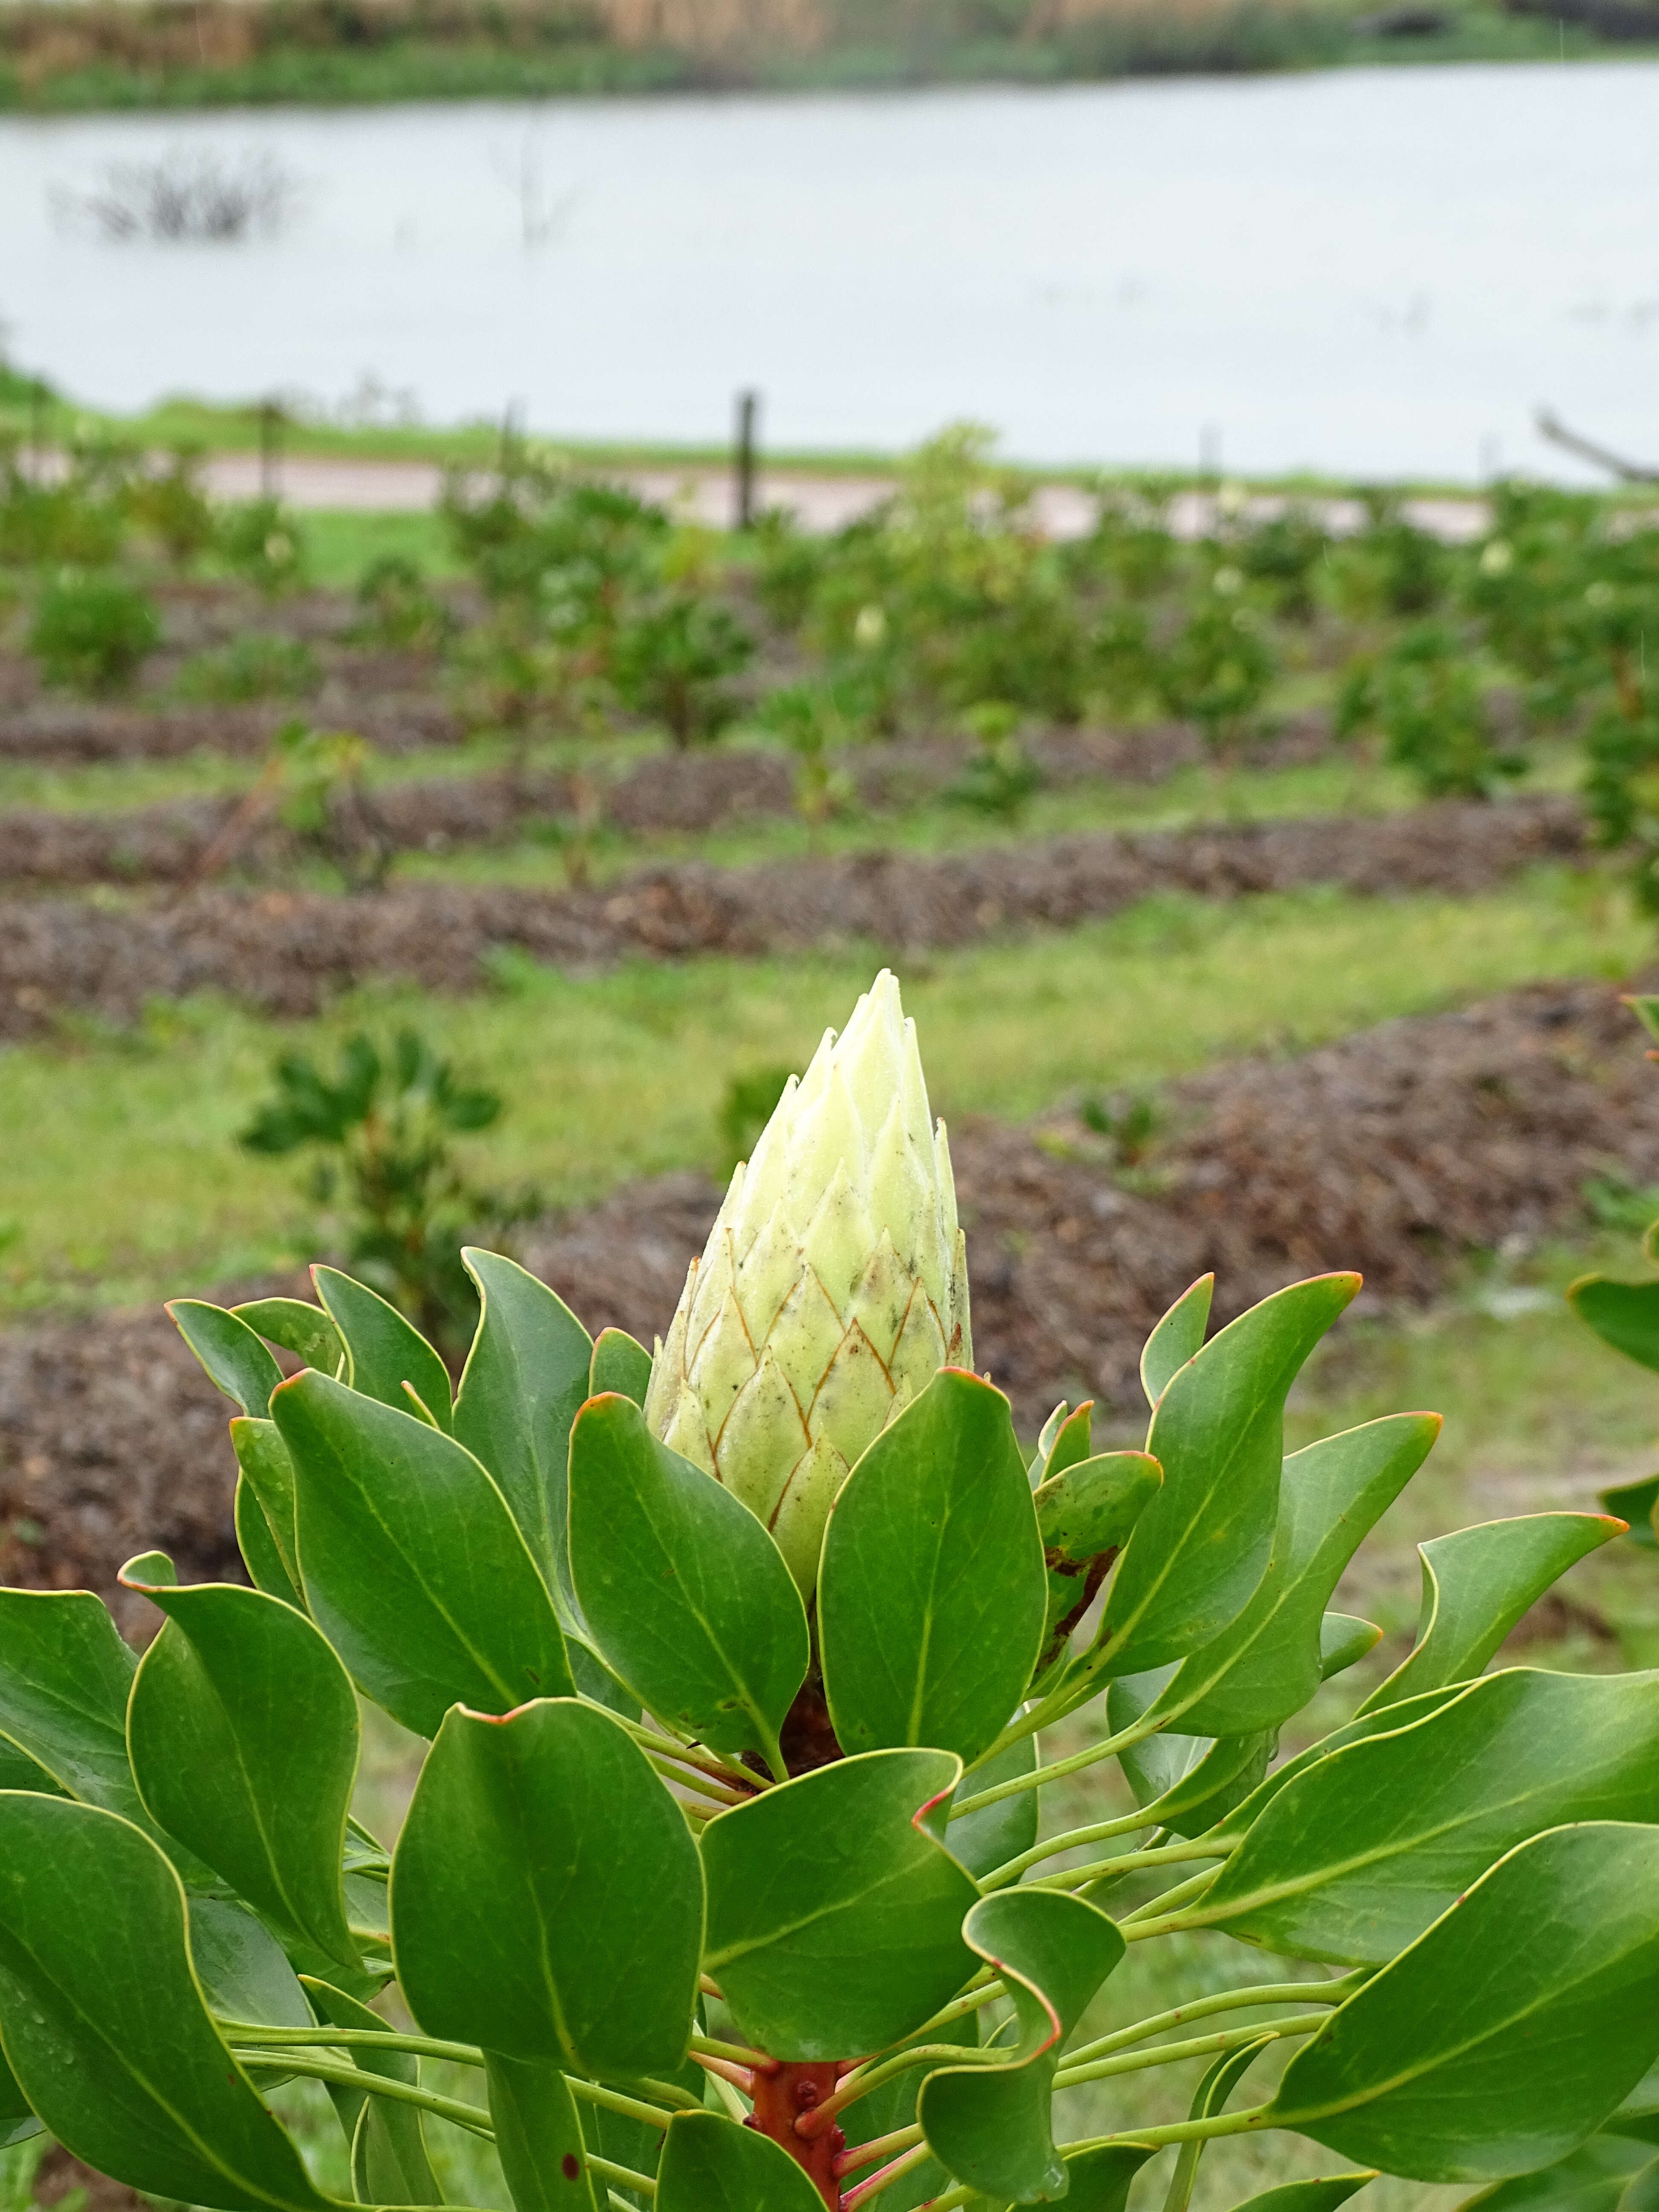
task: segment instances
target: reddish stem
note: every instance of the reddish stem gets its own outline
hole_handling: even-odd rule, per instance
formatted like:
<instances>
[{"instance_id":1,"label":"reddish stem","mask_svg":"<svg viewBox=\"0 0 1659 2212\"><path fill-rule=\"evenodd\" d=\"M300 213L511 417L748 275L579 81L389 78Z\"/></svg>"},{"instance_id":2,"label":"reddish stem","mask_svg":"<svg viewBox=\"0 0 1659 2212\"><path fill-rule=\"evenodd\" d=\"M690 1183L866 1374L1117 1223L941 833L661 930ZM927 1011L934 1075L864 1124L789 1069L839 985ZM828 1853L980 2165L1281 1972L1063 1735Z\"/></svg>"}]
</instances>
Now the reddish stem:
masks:
<instances>
[{"instance_id":1,"label":"reddish stem","mask_svg":"<svg viewBox=\"0 0 1659 2212\"><path fill-rule=\"evenodd\" d=\"M836 2063L781 2063L769 2076L756 2069L753 2093L755 2107L748 2123L781 2145L807 2172L830 2212L839 2212L841 2196L835 2162L846 2147L845 2134L837 2126L809 2141L796 2133L795 2121L835 2092L838 2069Z\"/></svg>"}]
</instances>

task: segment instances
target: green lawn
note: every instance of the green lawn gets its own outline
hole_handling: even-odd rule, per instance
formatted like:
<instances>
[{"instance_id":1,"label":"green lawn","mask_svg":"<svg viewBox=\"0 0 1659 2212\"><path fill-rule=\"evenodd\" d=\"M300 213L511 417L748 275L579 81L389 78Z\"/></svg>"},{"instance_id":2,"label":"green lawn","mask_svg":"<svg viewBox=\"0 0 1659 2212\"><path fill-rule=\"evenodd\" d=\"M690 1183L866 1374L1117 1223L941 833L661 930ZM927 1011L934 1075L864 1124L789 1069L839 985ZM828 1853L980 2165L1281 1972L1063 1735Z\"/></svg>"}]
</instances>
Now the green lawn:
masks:
<instances>
[{"instance_id":1,"label":"green lawn","mask_svg":"<svg viewBox=\"0 0 1659 2212\"><path fill-rule=\"evenodd\" d=\"M365 988L318 1022L278 1026L213 1000L159 1006L128 1035L74 1019L54 1042L0 1052L0 1126L27 1139L11 1148L0 1196L0 1306L17 1310L67 1297L124 1303L198 1286L279 1259L309 1255L292 1170L245 1157L234 1142L279 1048L330 1048L353 1026L411 1021L506 1097L508 1110L477 1161L492 1180L535 1182L556 1202L583 1200L628 1176L718 1161L717 1115L732 1075L777 1065L803 1065L823 1025L842 1020L880 955L855 950L788 960L631 963L607 975L571 979L509 954L497 963L497 988L454 1000L388 987ZM1085 1086L1148 1085L1233 1054L1300 1049L1390 1015L1440 1008L1540 975L1625 975L1647 953L1651 936L1613 878L1548 868L1481 899L1362 900L1318 890L1212 906L1188 897L1161 897L1075 932L985 944L908 963L904 978L940 1110L1023 1117Z\"/></svg>"}]
</instances>

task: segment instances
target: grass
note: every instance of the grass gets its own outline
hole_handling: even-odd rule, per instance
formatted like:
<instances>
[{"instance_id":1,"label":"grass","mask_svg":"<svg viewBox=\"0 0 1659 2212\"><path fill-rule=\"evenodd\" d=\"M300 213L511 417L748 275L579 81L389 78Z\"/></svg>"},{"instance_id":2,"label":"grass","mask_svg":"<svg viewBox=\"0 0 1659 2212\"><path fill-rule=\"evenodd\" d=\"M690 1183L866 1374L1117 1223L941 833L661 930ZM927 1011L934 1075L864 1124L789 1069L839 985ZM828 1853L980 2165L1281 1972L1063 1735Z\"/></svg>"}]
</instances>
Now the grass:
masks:
<instances>
[{"instance_id":1,"label":"grass","mask_svg":"<svg viewBox=\"0 0 1659 2212\"><path fill-rule=\"evenodd\" d=\"M354 1027L413 1020L467 1071L502 1091L509 1109L477 1163L491 1181L536 1182L557 1204L592 1199L621 1179L719 1161L718 1113L733 1074L805 1060L824 1025L841 1022L880 955L858 947L790 960L631 963L605 975L571 978L505 954L492 991L448 1000L386 986L361 989L316 1022L278 1025L211 1000L159 1006L130 1034L72 1020L54 1042L0 1052L0 1127L30 1133L0 1186L0 1310L21 1311L62 1301L124 1304L201 1288L240 1273L313 1255L292 1171L241 1154L234 1135L266 1087L272 1055L289 1046L327 1052ZM1437 1009L1542 975L1624 975L1648 952L1651 933L1612 878L1548 868L1484 898L1366 900L1318 890L1209 906L1192 897L1161 897L1066 934L990 942L905 965L906 1000L917 1018L939 1109L1024 1117L1082 1088L1152 1085L1231 1055L1302 1049L1388 1016Z\"/></svg>"},{"instance_id":2,"label":"grass","mask_svg":"<svg viewBox=\"0 0 1659 2212\"><path fill-rule=\"evenodd\" d=\"M415 562L432 579L465 574L465 566L453 551L441 518L433 511L306 508L300 518L309 582L315 586L343 590L354 589L370 561L394 555Z\"/></svg>"}]
</instances>

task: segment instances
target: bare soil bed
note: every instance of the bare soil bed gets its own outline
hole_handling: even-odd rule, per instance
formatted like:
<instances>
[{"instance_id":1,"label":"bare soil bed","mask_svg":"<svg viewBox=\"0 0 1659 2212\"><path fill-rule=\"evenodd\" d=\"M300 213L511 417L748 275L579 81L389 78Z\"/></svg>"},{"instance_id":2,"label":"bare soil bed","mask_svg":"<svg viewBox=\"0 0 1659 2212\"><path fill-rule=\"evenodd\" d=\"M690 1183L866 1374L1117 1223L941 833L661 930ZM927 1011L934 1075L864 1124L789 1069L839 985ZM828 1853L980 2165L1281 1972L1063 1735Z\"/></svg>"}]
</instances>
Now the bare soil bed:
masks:
<instances>
[{"instance_id":1,"label":"bare soil bed","mask_svg":"<svg viewBox=\"0 0 1659 2212\"><path fill-rule=\"evenodd\" d=\"M1452 801L1385 817L1339 816L1166 833L1070 836L933 857L879 850L726 871L700 861L644 869L602 888L565 890L418 883L359 899L307 891L198 890L168 902L106 906L66 897L11 902L0 939L0 1038L41 1033L66 1009L125 1024L150 999L216 989L283 1017L311 1014L330 993L375 976L404 979L431 989L465 993L488 979L487 955L506 946L568 970L589 970L630 955L665 960L710 954L745 957L860 940L903 954L1029 926L1063 928L1117 911L1154 892L1181 891L1217 900L1321 883L1370 895L1425 889L1472 895L1535 862L1583 856L1583 820L1576 800L1545 795L1495 805Z\"/></svg>"},{"instance_id":2,"label":"bare soil bed","mask_svg":"<svg viewBox=\"0 0 1659 2212\"><path fill-rule=\"evenodd\" d=\"M507 842L540 825L568 822L580 804L605 825L625 835L705 832L734 822L787 815L795 806L796 767L788 755L746 745L708 751L658 754L610 771L602 764L577 775L544 770L412 779L374 788L368 825L356 800L343 836L371 826L390 851L434 851ZM256 811L239 795L178 799L112 812L14 807L0 821L0 890L108 884L190 884L216 848L222 869L240 878L271 878L292 871L309 848L282 820L275 791ZM1056 731L1031 738L1027 748L1047 787L1064 787L1095 779L1152 785L1203 759L1202 742L1188 726L1175 724L1125 731ZM845 753L837 763L861 809L888 810L936 797L960 777L966 754L959 741L926 739L867 744ZM1318 756L1328 741L1323 718L1312 716L1247 751L1246 764L1285 766ZM259 750L284 717L269 707L218 711L234 750ZM220 741L218 729L194 709L173 717L186 750ZM394 720L404 710L394 703L378 713Z\"/></svg>"},{"instance_id":3,"label":"bare soil bed","mask_svg":"<svg viewBox=\"0 0 1659 2212\"><path fill-rule=\"evenodd\" d=\"M1139 1400L1136 1364L1145 1334L1176 1293L1203 1272L1216 1270L1219 1321L1291 1279L1332 1267L1359 1268L1368 1304L1431 1299L1469 1251L1571 1230L1582 1221L1585 1179L1613 1170L1643 1186L1659 1181L1659 1088L1628 1012L1606 984L1534 985L1451 1015L1397 1020L1295 1060L1242 1062L1170 1087L1166 1139L1126 1189L1102 1140L1060 1116L1025 1129L969 1121L951 1132L973 1278L975 1362L1011 1393L1022 1428L1033 1431L1058 1397L1095 1396L1127 1423ZM0 1331L0 1579L53 1588L86 1583L112 1596L121 1561L151 1544L171 1551L184 1577L239 1573L230 1516L234 1466L225 1430L228 1410L157 1309ZM542 1225L527 1238L524 1256L595 1329L615 1322L648 1340L668 1323L689 1258L702 1244L719 1192L701 1176L680 1174L627 1187L596 1207ZM139 1601L119 1601L129 1629L141 1630Z\"/></svg>"}]
</instances>

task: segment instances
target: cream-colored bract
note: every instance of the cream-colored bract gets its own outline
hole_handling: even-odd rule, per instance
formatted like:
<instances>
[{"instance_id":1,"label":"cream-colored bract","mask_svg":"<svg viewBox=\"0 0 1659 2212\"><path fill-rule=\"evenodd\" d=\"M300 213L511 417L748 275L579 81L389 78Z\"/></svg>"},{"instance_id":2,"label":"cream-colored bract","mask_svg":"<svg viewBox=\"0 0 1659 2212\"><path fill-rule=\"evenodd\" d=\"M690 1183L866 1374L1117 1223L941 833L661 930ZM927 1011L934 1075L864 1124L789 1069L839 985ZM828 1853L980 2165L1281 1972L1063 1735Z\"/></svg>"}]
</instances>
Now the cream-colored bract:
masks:
<instances>
[{"instance_id":1,"label":"cream-colored bract","mask_svg":"<svg viewBox=\"0 0 1659 2212\"><path fill-rule=\"evenodd\" d=\"M791 1079L749 1162L738 1166L702 1257L693 1261L666 1340L658 1342L646 1410L652 1429L672 1447L718 1477L769 1527L805 1597L811 1597L829 1508L852 1465L887 1422L945 1364L971 1365L968 1279L945 1125L933 1123L913 1020L903 1017L897 980L884 969L860 1000L842 1034L827 1030L804 1078Z\"/></svg>"}]
</instances>

